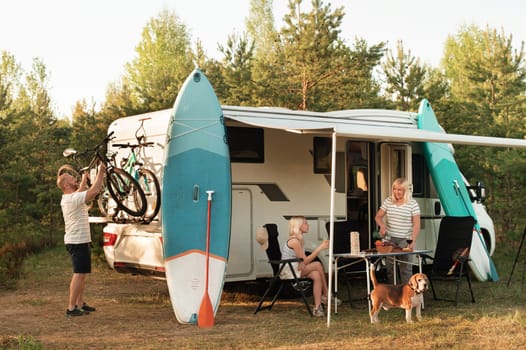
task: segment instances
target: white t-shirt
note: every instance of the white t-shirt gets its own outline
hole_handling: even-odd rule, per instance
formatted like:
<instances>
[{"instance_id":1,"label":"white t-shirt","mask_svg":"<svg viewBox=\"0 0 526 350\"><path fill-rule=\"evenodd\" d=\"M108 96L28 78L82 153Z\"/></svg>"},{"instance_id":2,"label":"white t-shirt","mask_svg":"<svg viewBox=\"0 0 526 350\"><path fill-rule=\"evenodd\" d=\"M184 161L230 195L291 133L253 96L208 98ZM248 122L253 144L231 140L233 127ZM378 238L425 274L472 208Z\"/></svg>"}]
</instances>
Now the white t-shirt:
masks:
<instances>
[{"instance_id":1,"label":"white t-shirt","mask_svg":"<svg viewBox=\"0 0 526 350\"><path fill-rule=\"evenodd\" d=\"M392 198L389 197L385 199L380 208L386 212L385 217L385 221L387 230L387 234L391 237L402 238L407 238L412 236L413 223L412 218L415 216L420 215L420 209L417 202L413 199L411 199L407 202L401 205L397 205L392 202Z\"/></svg>"},{"instance_id":2,"label":"white t-shirt","mask_svg":"<svg viewBox=\"0 0 526 350\"><path fill-rule=\"evenodd\" d=\"M90 230L88 208L85 203L86 191L76 192L69 194L62 194L61 204L63 216L65 224L65 231L64 240L65 244L78 244L91 242L91 235Z\"/></svg>"}]
</instances>

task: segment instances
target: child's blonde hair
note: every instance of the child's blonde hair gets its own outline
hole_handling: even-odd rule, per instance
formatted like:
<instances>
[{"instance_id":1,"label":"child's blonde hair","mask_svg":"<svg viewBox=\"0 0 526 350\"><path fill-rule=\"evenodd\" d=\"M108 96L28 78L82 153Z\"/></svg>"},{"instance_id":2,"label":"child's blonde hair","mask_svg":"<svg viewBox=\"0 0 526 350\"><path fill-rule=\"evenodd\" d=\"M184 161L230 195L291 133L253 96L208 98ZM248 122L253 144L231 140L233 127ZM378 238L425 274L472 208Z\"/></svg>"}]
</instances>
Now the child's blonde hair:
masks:
<instances>
[{"instance_id":1,"label":"child's blonde hair","mask_svg":"<svg viewBox=\"0 0 526 350\"><path fill-rule=\"evenodd\" d=\"M303 233L300 228L302 226L306 219L304 216L295 216L290 219L289 224L289 238L292 237L296 237L301 243L303 246Z\"/></svg>"}]
</instances>

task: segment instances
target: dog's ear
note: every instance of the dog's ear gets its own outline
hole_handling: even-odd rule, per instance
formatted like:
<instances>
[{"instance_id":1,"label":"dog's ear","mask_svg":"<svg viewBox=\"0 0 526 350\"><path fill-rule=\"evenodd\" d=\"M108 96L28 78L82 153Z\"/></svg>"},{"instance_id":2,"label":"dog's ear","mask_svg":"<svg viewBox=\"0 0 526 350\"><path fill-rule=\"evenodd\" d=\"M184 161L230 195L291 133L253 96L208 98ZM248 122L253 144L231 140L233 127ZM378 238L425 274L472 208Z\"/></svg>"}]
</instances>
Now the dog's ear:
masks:
<instances>
[{"instance_id":1,"label":"dog's ear","mask_svg":"<svg viewBox=\"0 0 526 350\"><path fill-rule=\"evenodd\" d=\"M414 274L410 279L408 283L410 287L414 290L418 288L417 281L416 282L416 277Z\"/></svg>"},{"instance_id":2,"label":"dog's ear","mask_svg":"<svg viewBox=\"0 0 526 350\"><path fill-rule=\"evenodd\" d=\"M422 275L424 276L426 283L426 285L429 285L430 284L428 276L425 274Z\"/></svg>"}]
</instances>

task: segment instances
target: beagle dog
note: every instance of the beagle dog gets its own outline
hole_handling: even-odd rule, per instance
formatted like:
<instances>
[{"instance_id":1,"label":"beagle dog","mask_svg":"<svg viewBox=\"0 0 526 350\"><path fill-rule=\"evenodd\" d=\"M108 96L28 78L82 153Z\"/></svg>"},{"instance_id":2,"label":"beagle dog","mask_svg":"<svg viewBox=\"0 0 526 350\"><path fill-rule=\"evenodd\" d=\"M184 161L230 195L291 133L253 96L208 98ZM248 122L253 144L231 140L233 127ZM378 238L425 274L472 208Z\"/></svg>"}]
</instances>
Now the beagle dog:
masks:
<instances>
[{"instance_id":1,"label":"beagle dog","mask_svg":"<svg viewBox=\"0 0 526 350\"><path fill-rule=\"evenodd\" d=\"M378 284L375 273L375 265L371 263L370 275L374 289L370 294L370 298L372 306L370 315L371 323L379 323L378 314L383 306L385 310L396 307L405 309L405 318L408 323L412 323L412 309L416 307L416 317L420 322L421 318L421 309L423 301L423 293L428 290L429 281L427 276L422 273L417 273L412 276L407 284L392 285L388 284Z\"/></svg>"}]
</instances>

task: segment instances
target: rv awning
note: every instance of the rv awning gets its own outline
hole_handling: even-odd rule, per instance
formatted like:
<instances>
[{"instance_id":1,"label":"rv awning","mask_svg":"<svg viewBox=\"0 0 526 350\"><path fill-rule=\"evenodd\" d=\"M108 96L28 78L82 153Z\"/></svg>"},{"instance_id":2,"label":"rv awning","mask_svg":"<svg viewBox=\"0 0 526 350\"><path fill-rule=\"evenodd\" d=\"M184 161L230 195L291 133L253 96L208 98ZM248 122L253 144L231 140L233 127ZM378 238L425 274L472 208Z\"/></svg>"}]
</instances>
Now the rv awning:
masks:
<instances>
[{"instance_id":1,"label":"rv awning","mask_svg":"<svg viewBox=\"0 0 526 350\"><path fill-rule=\"evenodd\" d=\"M457 144L508 147L521 147L526 148L526 140L496 137L452 134L420 130L416 126L416 113L387 110L357 110L321 113L306 111L296 111L280 108L252 107L222 106L224 116L241 123L259 127L279 129L299 133L330 133L335 132L339 136L345 136L360 140L393 141L435 142Z\"/></svg>"}]
</instances>

